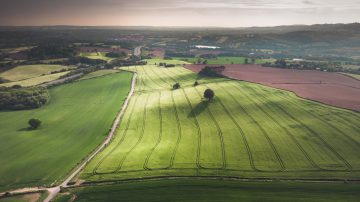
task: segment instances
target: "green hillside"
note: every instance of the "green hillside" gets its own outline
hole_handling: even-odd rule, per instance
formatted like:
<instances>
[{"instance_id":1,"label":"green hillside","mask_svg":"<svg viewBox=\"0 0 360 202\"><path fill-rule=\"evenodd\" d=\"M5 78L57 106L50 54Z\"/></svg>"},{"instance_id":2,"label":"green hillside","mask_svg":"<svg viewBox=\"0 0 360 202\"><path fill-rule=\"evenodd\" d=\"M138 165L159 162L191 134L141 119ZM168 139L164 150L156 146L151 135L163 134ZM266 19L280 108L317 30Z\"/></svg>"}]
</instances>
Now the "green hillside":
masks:
<instances>
[{"instance_id":1,"label":"green hillside","mask_svg":"<svg viewBox=\"0 0 360 202\"><path fill-rule=\"evenodd\" d=\"M8 190L19 187L24 187L44 185L50 185L63 177L98 145L104 140L113 121L121 107L130 87L132 74L125 72L67 84L56 87L50 89L51 100L48 104L38 109L21 111L0 111L0 191L4 190ZM41 120L42 124L38 130L27 130L28 124L27 123L30 118L37 118Z\"/></svg>"},{"instance_id":2,"label":"green hillside","mask_svg":"<svg viewBox=\"0 0 360 202\"><path fill-rule=\"evenodd\" d=\"M228 176L246 177L295 178L360 179L360 142L359 129L360 114L331 107L299 98L293 93L256 84L219 78L201 78L183 67L165 68L149 65L125 68L138 73L136 91L126 112L113 142L90 162L79 178L87 180L113 180L160 176ZM208 102L203 99L203 91L208 88L214 89L216 96L213 101ZM182 89L172 90L172 85L178 81ZM201 84L196 87L192 86L196 79Z\"/></svg>"}]
</instances>

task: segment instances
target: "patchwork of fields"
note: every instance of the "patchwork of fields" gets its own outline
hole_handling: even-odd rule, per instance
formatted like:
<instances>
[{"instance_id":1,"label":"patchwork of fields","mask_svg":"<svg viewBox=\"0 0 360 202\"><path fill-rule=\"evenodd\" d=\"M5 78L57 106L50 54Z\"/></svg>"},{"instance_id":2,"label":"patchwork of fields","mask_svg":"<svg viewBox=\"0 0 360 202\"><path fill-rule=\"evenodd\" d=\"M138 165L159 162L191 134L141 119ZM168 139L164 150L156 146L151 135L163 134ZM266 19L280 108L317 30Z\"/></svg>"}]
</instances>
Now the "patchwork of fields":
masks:
<instances>
[{"instance_id":1,"label":"patchwork of fields","mask_svg":"<svg viewBox=\"0 0 360 202\"><path fill-rule=\"evenodd\" d=\"M231 80L223 78L199 78L198 75L182 67L163 68L152 65L123 68L138 73L135 93L123 118L113 142L89 163L79 178L90 181L163 176L225 176L248 177L294 178L359 179L360 175L360 114L331 107L299 98L293 93L256 84ZM216 98L209 103L202 98L206 87L215 90ZM178 81L182 89L172 90L172 85ZM196 79L201 84L196 87L192 86Z\"/></svg>"},{"instance_id":2,"label":"patchwork of fields","mask_svg":"<svg viewBox=\"0 0 360 202\"><path fill-rule=\"evenodd\" d=\"M85 157L105 139L116 115L120 109L129 91L131 82L132 73L122 72L96 78L85 80L50 88L51 101L40 109L16 111L0 111L0 192L4 190L9 190L20 187L24 187L44 185L50 185L55 182L64 177ZM30 118L37 118L41 120L42 124L38 130L27 130L28 124L27 123Z\"/></svg>"},{"instance_id":3,"label":"patchwork of fields","mask_svg":"<svg viewBox=\"0 0 360 202\"><path fill-rule=\"evenodd\" d=\"M19 66L9 70L0 74L0 77L12 81L19 81L32 78L38 77L44 75L49 74L54 71L57 71L65 69L71 69L71 67L59 65L22 65L24 66Z\"/></svg>"}]
</instances>

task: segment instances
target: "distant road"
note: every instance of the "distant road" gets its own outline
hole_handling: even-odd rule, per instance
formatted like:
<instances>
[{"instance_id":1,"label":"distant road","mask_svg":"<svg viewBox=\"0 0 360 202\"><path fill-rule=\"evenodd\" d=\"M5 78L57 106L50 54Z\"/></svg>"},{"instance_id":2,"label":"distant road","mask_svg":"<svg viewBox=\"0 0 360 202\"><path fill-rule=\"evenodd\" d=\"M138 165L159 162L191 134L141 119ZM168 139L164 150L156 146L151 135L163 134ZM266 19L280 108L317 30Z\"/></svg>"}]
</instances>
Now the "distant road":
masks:
<instances>
[{"instance_id":1,"label":"distant road","mask_svg":"<svg viewBox=\"0 0 360 202\"><path fill-rule=\"evenodd\" d=\"M140 57L141 55L141 50L142 46L139 46L135 48L134 51L134 56Z\"/></svg>"}]
</instances>

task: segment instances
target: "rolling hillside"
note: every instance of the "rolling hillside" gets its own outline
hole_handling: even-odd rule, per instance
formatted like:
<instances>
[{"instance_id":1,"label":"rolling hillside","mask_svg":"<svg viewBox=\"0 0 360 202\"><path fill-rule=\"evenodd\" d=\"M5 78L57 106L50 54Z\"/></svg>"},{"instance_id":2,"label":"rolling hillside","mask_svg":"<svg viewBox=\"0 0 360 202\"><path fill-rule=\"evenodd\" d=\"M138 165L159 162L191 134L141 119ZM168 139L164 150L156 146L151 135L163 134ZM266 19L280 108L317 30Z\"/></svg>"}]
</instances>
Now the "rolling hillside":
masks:
<instances>
[{"instance_id":1,"label":"rolling hillside","mask_svg":"<svg viewBox=\"0 0 360 202\"><path fill-rule=\"evenodd\" d=\"M298 98L293 93L256 84L219 78L202 78L183 67L161 68L153 65L124 68L138 73L136 90L118 130L117 135L111 144L96 157L85 169L80 178L88 181L115 180L167 176L218 176L288 178L360 179L360 140L358 123L360 119L359 114L335 108ZM217 97L209 103L203 99L203 93L206 88L212 88ZM182 89L172 90L172 85L178 81ZM201 84L196 87L192 86L196 79Z\"/></svg>"},{"instance_id":2,"label":"rolling hillside","mask_svg":"<svg viewBox=\"0 0 360 202\"><path fill-rule=\"evenodd\" d=\"M131 73L124 72L62 85L50 89L51 101L40 109L16 111L0 111L0 118L0 191L23 187L45 185L49 186L65 176L79 162L104 140L118 111L119 111L130 88ZM29 130L27 121L31 118L37 118L42 121L42 125L36 130Z\"/></svg>"}]
</instances>

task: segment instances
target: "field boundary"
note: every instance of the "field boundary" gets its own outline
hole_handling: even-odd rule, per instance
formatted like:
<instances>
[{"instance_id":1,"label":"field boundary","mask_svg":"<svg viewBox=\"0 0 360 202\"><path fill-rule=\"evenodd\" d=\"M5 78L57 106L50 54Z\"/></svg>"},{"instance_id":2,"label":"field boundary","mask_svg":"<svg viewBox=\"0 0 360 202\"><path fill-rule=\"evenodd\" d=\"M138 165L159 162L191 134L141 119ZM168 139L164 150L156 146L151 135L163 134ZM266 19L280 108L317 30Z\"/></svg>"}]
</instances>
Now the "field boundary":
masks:
<instances>
[{"instance_id":1,"label":"field boundary","mask_svg":"<svg viewBox=\"0 0 360 202\"><path fill-rule=\"evenodd\" d=\"M136 83L136 79L137 75L136 73L133 73L133 75L131 83L131 87L129 93L118 114L117 115L115 120L109 132L109 134L102 144L91 154L85 159L81 165L77 168L59 185L58 186L47 189L49 193L48 197L43 201L45 202L50 202L60 191L61 187L67 187L69 182L77 175L82 171L85 166L101 151L110 143L118 127L122 117L126 110L129 102L132 97Z\"/></svg>"}]
</instances>

